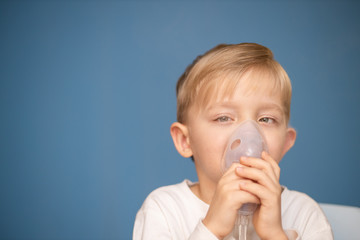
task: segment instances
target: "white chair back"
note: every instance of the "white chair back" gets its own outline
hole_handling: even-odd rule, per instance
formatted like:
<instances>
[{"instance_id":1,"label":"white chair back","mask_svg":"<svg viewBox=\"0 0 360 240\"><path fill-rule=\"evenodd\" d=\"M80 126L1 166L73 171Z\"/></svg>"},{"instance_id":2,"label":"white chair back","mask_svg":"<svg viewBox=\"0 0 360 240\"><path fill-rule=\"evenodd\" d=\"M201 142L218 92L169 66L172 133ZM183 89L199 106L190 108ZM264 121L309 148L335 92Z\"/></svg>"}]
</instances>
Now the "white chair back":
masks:
<instances>
[{"instance_id":1,"label":"white chair back","mask_svg":"<svg viewBox=\"0 0 360 240\"><path fill-rule=\"evenodd\" d=\"M360 209L359 207L331 204L320 203L320 206L324 212L332 228L335 240L360 240Z\"/></svg>"}]
</instances>

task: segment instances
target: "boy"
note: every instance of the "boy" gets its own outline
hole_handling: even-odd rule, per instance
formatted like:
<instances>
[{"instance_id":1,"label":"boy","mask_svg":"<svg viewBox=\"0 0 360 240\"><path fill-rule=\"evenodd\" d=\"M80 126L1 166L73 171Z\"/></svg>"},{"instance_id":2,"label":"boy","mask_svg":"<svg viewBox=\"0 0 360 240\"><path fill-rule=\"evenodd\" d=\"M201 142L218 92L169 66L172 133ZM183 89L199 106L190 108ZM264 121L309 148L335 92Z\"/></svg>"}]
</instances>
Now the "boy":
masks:
<instances>
[{"instance_id":1,"label":"boy","mask_svg":"<svg viewBox=\"0 0 360 240\"><path fill-rule=\"evenodd\" d=\"M245 43L234 45L219 45L196 59L186 70L177 83L177 121L171 125L170 132L177 150L184 158L192 157L198 176L198 183L193 183L187 180L179 184L160 188L150 194L137 214L134 227L133 239L229 239L235 223L238 209L245 203L254 203L259 204L253 215L248 232L251 239L333 239L331 228L317 203L305 194L289 190L279 184L280 172L278 164L284 155L294 144L296 137L296 131L288 126L290 114L291 84L286 72L273 58L272 52L264 46L252 43ZM255 120L262 130L268 147L268 152L263 152L261 158L242 157L223 174L222 163L227 141L234 130L245 120Z\"/></svg>"}]
</instances>

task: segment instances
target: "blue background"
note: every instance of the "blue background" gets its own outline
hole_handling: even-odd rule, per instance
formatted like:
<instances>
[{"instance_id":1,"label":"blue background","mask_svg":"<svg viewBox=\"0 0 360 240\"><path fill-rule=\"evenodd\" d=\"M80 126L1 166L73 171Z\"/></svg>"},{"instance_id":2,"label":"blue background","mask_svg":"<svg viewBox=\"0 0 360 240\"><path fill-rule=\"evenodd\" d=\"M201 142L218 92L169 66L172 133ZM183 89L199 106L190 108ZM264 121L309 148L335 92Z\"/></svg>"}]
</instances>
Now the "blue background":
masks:
<instances>
[{"instance_id":1,"label":"blue background","mask_svg":"<svg viewBox=\"0 0 360 240\"><path fill-rule=\"evenodd\" d=\"M270 47L293 81L292 124L298 131L297 143L281 162L282 174L281 183L293 189L305 192L320 202L360 206L359 175L360 93L360 3L353 1L173 1L0 1L0 229L1 239L130 239L135 215L147 195L157 187L179 182L186 178L196 181L196 173L192 162L178 155L170 138L169 127L176 118L175 84L185 67L198 55L220 43L256 42Z\"/></svg>"}]
</instances>

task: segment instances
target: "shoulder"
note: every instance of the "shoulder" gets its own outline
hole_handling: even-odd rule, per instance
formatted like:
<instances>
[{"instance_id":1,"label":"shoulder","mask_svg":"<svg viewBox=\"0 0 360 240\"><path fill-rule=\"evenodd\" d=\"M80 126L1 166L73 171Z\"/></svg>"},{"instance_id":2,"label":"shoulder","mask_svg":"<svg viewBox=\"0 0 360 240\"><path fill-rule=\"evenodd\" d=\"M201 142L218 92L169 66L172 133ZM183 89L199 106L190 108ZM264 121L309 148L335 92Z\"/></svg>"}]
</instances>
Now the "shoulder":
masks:
<instances>
[{"instance_id":1,"label":"shoulder","mask_svg":"<svg viewBox=\"0 0 360 240\"><path fill-rule=\"evenodd\" d=\"M133 232L133 239L170 239L173 233L170 226L174 221L172 217L170 217L172 211L171 210L174 206L174 201L173 201L181 188L180 184L173 185L159 188L150 193L138 211L136 215Z\"/></svg>"},{"instance_id":2,"label":"shoulder","mask_svg":"<svg viewBox=\"0 0 360 240\"><path fill-rule=\"evenodd\" d=\"M156 189L149 194L145 200L143 205L155 204L159 204L161 205L162 203L171 204L171 200L169 203L169 200L183 199L188 193L189 195L188 191L190 190L188 186L188 180L184 180L183 182L177 184L165 186Z\"/></svg>"},{"instance_id":3,"label":"shoulder","mask_svg":"<svg viewBox=\"0 0 360 240\"><path fill-rule=\"evenodd\" d=\"M294 229L305 239L310 236L323 235L331 236L331 229L330 225L327 220L326 217L318 203L316 201L306 194L301 192L290 190L285 187L282 196L282 211L283 225L290 229Z\"/></svg>"},{"instance_id":4,"label":"shoulder","mask_svg":"<svg viewBox=\"0 0 360 240\"><path fill-rule=\"evenodd\" d=\"M145 236L149 239L168 239L172 238L179 239L183 239L191 233L201 217L206 211L201 207L201 203L192 192L190 188L192 182L185 180L178 184L161 187L150 193L137 213L135 220L133 235L135 239L144 239L141 237Z\"/></svg>"},{"instance_id":5,"label":"shoulder","mask_svg":"<svg viewBox=\"0 0 360 240\"><path fill-rule=\"evenodd\" d=\"M188 208L193 205L196 200L194 195L191 191L189 185L193 184L189 180L185 180L182 182L177 184L166 186L160 187L153 191L148 195L139 211L144 213L151 212L160 212L164 215L173 215L175 210L181 211L184 209Z\"/></svg>"},{"instance_id":6,"label":"shoulder","mask_svg":"<svg viewBox=\"0 0 360 240\"><path fill-rule=\"evenodd\" d=\"M310 217L311 216L318 215L318 217L325 218L325 216L322 211L319 205L316 201L306 194L298 191L290 190L285 187L283 192L282 195L282 210L284 214L289 213L294 216L300 217L301 216L306 216Z\"/></svg>"},{"instance_id":7,"label":"shoulder","mask_svg":"<svg viewBox=\"0 0 360 240\"><path fill-rule=\"evenodd\" d=\"M284 189L281 198L282 196L283 207L286 208L290 206L299 205L312 208L320 208L316 201L306 194L298 191L290 190L288 188L284 187Z\"/></svg>"}]
</instances>

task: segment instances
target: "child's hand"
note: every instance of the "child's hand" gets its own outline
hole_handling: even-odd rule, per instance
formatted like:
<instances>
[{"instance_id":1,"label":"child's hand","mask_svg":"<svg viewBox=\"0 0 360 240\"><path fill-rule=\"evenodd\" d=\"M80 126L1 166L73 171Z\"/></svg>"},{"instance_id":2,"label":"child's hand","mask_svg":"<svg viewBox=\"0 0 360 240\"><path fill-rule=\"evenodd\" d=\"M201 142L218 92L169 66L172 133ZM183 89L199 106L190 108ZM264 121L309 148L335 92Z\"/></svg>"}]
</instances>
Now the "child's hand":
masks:
<instances>
[{"instance_id":1,"label":"child's hand","mask_svg":"<svg viewBox=\"0 0 360 240\"><path fill-rule=\"evenodd\" d=\"M281 218L281 194L282 190L279 182L280 174L280 169L277 162L267 153L263 152L262 155L262 159L246 157L248 158L241 158L240 163L245 166L236 168L236 174L241 178L249 179L253 181L242 182L240 186L241 190L245 191L254 195L260 200L260 204L254 214L253 219L253 223L258 236L262 239L287 239L282 227Z\"/></svg>"},{"instance_id":2,"label":"child's hand","mask_svg":"<svg viewBox=\"0 0 360 240\"><path fill-rule=\"evenodd\" d=\"M208 211L206 217L204 218L203 223L217 238L222 239L231 232L234 226L238 211L242 204L251 202L259 204L260 202L258 198L251 193L247 191L241 191L240 188L241 184L250 184L251 180L247 180L241 177L236 174L236 169L242 165L234 163L226 172L219 181Z\"/></svg>"}]
</instances>

